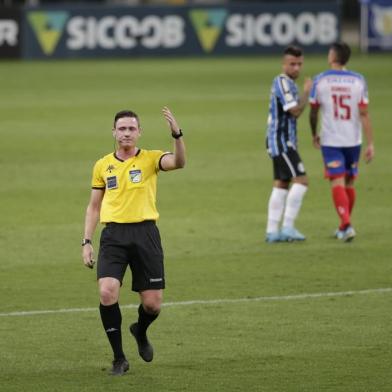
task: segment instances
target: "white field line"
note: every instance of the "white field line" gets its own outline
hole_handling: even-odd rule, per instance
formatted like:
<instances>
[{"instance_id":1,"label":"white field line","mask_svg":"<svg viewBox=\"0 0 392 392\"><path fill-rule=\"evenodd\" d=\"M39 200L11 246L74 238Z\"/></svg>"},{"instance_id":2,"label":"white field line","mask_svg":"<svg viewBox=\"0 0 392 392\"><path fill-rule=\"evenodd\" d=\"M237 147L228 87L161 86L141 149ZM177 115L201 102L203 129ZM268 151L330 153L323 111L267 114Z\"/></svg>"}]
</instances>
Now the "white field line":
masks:
<instances>
[{"instance_id":1,"label":"white field line","mask_svg":"<svg viewBox=\"0 0 392 392\"><path fill-rule=\"evenodd\" d=\"M276 296L266 296L245 298L229 299L196 300L172 302L167 302L163 304L164 307L183 306L200 305L231 304L247 302L256 302L285 301L307 299L312 299L330 297L341 297L357 295L392 293L392 288L375 288L377 289L354 290L350 291L336 292L308 293L290 295ZM87 312L97 311L98 307L92 308L74 308L50 310L16 311L18 312L0 313L0 317L25 316L68 313ZM127 305L121 305L121 309L137 308L140 304L129 304Z\"/></svg>"}]
</instances>

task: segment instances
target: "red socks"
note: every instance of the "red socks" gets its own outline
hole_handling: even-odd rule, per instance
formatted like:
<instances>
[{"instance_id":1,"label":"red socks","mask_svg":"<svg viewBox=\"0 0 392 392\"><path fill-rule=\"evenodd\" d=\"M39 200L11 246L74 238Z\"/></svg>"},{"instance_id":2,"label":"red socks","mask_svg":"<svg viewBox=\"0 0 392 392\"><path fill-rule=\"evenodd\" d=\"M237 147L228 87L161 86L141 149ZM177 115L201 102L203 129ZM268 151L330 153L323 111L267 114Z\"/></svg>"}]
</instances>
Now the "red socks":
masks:
<instances>
[{"instance_id":1,"label":"red socks","mask_svg":"<svg viewBox=\"0 0 392 392\"><path fill-rule=\"evenodd\" d=\"M354 206L356 197L356 193L355 188L351 187L347 187L345 188L346 192L349 202L349 210L350 216L352 211L352 210Z\"/></svg>"},{"instance_id":2,"label":"red socks","mask_svg":"<svg viewBox=\"0 0 392 392\"><path fill-rule=\"evenodd\" d=\"M355 196L355 192L347 192L347 188L343 186L339 185L332 188L332 195L336 210L340 218L341 223L338 229L345 229L350 223L350 214L352 207L354 203ZM351 200L351 196L353 196ZM354 188L349 188L352 189Z\"/></svg>"}]
</instances>

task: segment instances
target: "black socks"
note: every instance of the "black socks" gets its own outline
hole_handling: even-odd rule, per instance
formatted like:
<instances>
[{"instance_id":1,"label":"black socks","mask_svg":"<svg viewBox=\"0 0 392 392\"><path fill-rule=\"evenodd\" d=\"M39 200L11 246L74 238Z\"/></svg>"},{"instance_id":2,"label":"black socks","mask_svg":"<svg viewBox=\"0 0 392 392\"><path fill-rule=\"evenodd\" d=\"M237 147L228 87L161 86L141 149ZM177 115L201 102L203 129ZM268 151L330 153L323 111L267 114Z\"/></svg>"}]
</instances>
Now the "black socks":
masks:
<instances>
[{"instance_id":1,"label":"black socks","mask_svg":"<svg viewBox=\"0 0 392 392\"><path fill-rule=\"evenodd\" d=\"M121 331L122 315L118 303L115 304L106 306L101 304L99 308L102 322L104 328L113 351L114 359L126 358L122 347L122 336ZM155 314L150 314L146 312L141 303L138 309L139 318L138 316L138 333L142 336L146 334L146 331L150 324L158 317L159 313Z\"/></svg>"},{"instance_id":2,"label":"black socks","mask_svg":"<svg viewBox=\"0 0 392 392\"><path fill-rule=\"evenodd\" d=\"M158 317L159 313L155 314L150 314L145 311L142 304L140 304L138 310L139 317L138 320L138 330L140 334L145 334L147 329L152 322Z\"/></svg>"},{"instance_id":3,"label":"black socks","mask_svg":"<svg viewBox=\"0 0 392 392\"><path fill-rule=\"evenodd\" d=\"M121 312L117 301L115 304L107 306L100 304L100 313L102 322L109 341L113 350L114 355L114 359L126 358L125 357L122 347L122 343L121 326L122 319Z\"/></svg>"}]
</instances>

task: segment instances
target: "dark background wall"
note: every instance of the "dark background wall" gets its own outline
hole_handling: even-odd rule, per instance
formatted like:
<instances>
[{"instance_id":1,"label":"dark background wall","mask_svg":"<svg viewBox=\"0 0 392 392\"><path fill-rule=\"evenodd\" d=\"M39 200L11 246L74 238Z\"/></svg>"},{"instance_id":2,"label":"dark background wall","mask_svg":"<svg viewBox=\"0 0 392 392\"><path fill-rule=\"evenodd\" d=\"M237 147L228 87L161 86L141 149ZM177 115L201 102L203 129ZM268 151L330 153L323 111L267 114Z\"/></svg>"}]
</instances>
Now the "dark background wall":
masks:
<instances>
[{"instance_id":1,"label":"dark background wall","mask_svg":"<svg viewBox=\"0 0 392 392\"><path fill-rule=\"evenodd\" d=\"M119 0L115 1L101 0L67 0L69 1L61 0L0 0L0 5L4 5L8 6L15 5L32 4L30 5L39 4L43 4L47 5L65 3L72 4L95 3L135 4L171 4L169 5L178 4L193 4L191 5L202 4L225 3L234 2L238 3L245 2L266 2L266 0L247 0L243 1L239 0L131 0ZM346 20L353 21L359 18L359 4L358 0L340 0L343 19ZM311 0L271 0L267 3L281 3L286 2L295 3L308 2ZM329 0L323 0L323 2L329 2Z\"/></svg>"},{"instance_id":2,"label":"dark background wall","mask_svg":"<svg viewBox=\"0 0 392 392\"><path fill-rule=\"evenodd\" d=\"M341 5L342 15L345 20L349 20L353 21L359 18L360 13L359 0L340 0ZM295 3L306 3L312 0L272 0L267 3L282 3L286 2ZM255 3L260 2L264 2L261 0L246 0L246 2L251 2ZM229 2L242 2L233 0ZM329 2L329 0L323 0L323 2ZM335 2L334 0L330 2Z\"/></svg>"}]
</instances>

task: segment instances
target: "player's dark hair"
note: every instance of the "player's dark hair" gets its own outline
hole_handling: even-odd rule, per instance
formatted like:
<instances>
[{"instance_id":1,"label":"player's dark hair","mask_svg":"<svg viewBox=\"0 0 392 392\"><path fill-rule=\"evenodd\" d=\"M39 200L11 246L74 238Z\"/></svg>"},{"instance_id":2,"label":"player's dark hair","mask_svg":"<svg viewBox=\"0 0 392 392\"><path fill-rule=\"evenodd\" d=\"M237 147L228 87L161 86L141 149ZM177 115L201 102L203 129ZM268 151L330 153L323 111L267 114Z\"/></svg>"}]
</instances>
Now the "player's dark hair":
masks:
<instances>
[{"instance_id":1,"label":"player's dark hair","mask_svg":"<svg viewBox=\"0 0 392 392\"><path fill-rule=\"evenodd\" d=\"M123 110L121 111L117 112L114 118L114 127L116 127L116 122L121 118L128 117L135 118L137 121L140 128L140 123L138 115L134 112L130 110Z\"/></svg>"},{"instance_id":2,"label":"player's dark hair","mask_svg":"<svg viewBox=\"0 0 392 392\"><path fill-rule=\"evenodd\" d=\"M351 50L349 46L349 45L344 42L336 42L331 45L330 49L333 50L336 56L335 61L341 65L345 65L349 60L351 55Z\"/></svg>"},{"instance_id":3,"label":"player's dark hair","mask_svg":"<svg viewBox=\"0 0 392 392\"><path fill-rule=\"evenodd\" d=\"M295 57L299 57L303 56L303 50L300 48L296 46L289 46L285 48L283 54L286 55L290 55Z\"/></svg>"}]
</instances>

